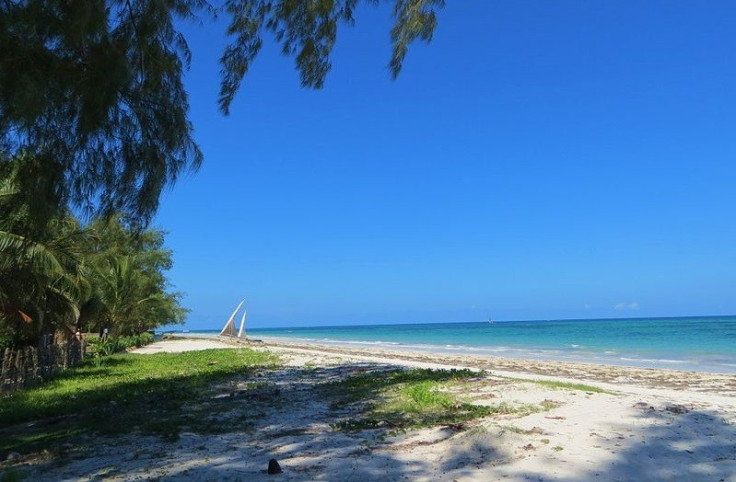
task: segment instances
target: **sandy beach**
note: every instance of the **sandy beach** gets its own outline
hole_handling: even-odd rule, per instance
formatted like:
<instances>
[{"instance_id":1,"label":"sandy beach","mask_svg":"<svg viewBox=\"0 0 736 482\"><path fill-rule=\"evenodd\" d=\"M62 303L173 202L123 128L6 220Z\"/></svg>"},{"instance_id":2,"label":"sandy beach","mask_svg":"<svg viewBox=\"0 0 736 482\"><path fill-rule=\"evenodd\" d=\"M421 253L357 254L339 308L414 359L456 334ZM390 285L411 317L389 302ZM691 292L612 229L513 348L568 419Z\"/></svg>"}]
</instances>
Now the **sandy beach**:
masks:
<instances>
[{"instance_id":1,"label":"sandy beach","mask_svg":"<svg viewBox=\"0 0 736 482\"><path fill-rule=\"evenodd\" d=\"M60 465L38 464L29 480L243 480L342 480L571 481L736 481L736 375L685 372L596 365L331 347L266 340L248 347L278 353L285 366L255 374L261 390L245 389L250 380L236 380L212 388L211 396L223 399L223 414L239 410L259 410L260 418L254 430L213 435L183 433L177 442L165 442L154 437L130 436L116 438L113 444L100 444L82 457ZM493 415L462 424L393 432L387 426L352 432L334 430L334 424L360 407L333 407L314 388L356 374L398 367L468 368L479 372L459 395L475 404L548 407L535 413ZM212 339L178 339L158 342L136 351L146 353L241 346ZM539 381L581 383L605 390L601 392L545 385ZM269 459L276 458L284 472L270 476L266 471ZM280 403L263 402L276 392Z\"/></svg>"}]
</instances>

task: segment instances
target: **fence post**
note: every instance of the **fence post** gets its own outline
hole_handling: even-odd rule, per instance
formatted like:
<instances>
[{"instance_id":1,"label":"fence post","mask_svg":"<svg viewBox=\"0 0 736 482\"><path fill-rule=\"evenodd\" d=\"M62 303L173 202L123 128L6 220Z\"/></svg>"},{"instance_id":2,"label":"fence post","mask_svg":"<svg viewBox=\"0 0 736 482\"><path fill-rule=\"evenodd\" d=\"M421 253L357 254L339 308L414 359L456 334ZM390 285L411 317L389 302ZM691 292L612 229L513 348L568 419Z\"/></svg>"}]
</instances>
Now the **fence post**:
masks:
<instances>
[{"instance_id":1,"label":"fence post","mask_svg":"<svg viewBox=\"0 0 736 482\"><path fill-rule=\"evenodd\" d=\"M39 365L39 355L37 347L28 347L30 353L30 357L32 373L32 380L34 385L38 383L41 379Z\"/></svg>"},{"instance_id":2,"label":"fence post","mask_svg":"<svg viewBox=\"0 0 736 482\"><path fill-rule=\"evenodd\" d=\"M6 386L10 384L10 369L12 357L12 352L11 348L7 347L3 351L2 367L0 373L0 391L4 390Z\"/></svg>"},{"instance_id":3,"label":"fence post","mask_svg":"<svg viewBox=\"0 0 736 482\"><path fill-rule=\"evenodd\" d=\"M15 374L14 379L15 377L15 387L22 386L24 381L23 378L23 373L22 369L23 365L23 349L17 349L16 351L15 362L13 367Z\"/></svg>"}]
</instances>

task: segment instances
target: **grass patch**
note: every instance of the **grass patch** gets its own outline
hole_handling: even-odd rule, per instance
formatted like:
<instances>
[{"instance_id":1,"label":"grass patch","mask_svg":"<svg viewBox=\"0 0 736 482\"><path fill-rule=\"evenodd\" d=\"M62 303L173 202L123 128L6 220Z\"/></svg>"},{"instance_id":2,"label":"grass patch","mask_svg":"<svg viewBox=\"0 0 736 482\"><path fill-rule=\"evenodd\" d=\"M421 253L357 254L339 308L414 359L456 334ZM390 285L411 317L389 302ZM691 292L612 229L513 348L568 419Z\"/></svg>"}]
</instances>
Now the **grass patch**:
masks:
<instances>
[{"instance_id":1,"label":"grass patch","mask_svg":"<svg viewBox=\"0 0 736 482\"><path fill-rule=\"evenodd\" d=\"M537 427L530 429L523 429L519 427L512 425L500 425L499 427L505 431L507 431L518 434L523 435L531 435L538 434L542 433L541 429Z\"/></svg>"},{"instance_id":2,"label":"grass patch","mask_svg":"<svg viewBox=\"0 0 736 482\"><path fill-rule=\"evenodd\" d=\"M546 399L539 403L539 404L541 408L545 411L549 411L560 406L561 404L562 403L552 400Z\"/></svg>"},{"instance_id":3,"label":"grass patch","mask_svg":"<svg viewBox=\"0 0 736 482\"><path fill-rule=\"evenodd\" d=\"M382 427L396 431L438 425L454 425L493 414L528 413L538 410L531 406L514 406L504 403L493 406L477 405L465 402L450 392L456 387L478 377L478 373L468 370L442 370L415 369L366 373L350 377L342 381L331 383L327 387L334 399L333 407L339 408L358 403L362 409L360 415L333 424L334 429L352 431Z\"/></svg>"},{"instance_id":4,"label":"grass patch","mask_svg":"<svg viewBox=\"0 0 736 482\"><path fill-rule=\"evenodd\" d=\"M206 425L206 419L198 423L191 413L180 410L184 404L194 399L215 382L234 376L246 376L257 367L274 366L278 360L273 354L245 349L218 349L178 353L163 353L151 355L124 354L107 357L101 367L91 363L71 369L41 387L7 394L0 399L0 426L5 428L0 430L0 455L12 451L25 453L46 449L53 449L66 442L76 441L80 434L88 432L111 435L129 433L136 430L174 440L183 427L193 430ZM16 424L27 424L20 430Z\"/></svg>"},{"instance_id":5,"label":"grass patch","mask_svg":"<svg viewBox=\"0 0 736 482\"><path fill-rule=\"evenodd\" d=\"M398 369L394 370L369 372L351 376L344 380L328 384L327 388L334 394L340 394L335 405L351 403L371 398L383 390L392 387L402 386L413 383L430 381L437 382L457 382L478 376L478 373L468 370L442 370L420 369L405 370Z\"/></svg>"},{"instance_id":6,"label":"grass patch","mask_svg":"<svg viewBox=\"0 0 736 482\"><path fill-rule=\"evenodd\" d=\"M614 395L615 393L593 386L587 384L566 382L543 380L532 380L532 382L549 388L556 389L566 389L575 390L593 393L603 393L610 394Z\"/></svg>"}]
</instances>

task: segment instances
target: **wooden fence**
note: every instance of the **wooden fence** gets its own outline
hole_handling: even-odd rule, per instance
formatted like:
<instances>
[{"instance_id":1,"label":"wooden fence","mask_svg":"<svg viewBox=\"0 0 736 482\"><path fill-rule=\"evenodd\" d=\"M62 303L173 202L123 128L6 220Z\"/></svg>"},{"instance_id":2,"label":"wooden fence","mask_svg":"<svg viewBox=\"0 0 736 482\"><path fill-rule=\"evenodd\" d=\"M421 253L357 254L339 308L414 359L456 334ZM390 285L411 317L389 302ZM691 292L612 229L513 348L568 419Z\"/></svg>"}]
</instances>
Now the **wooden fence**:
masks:
<instances>
[{"instance_id":1,"label":"wooden fence","mask_svg":"<svg viewBox=\"0 0 736 482\"><path fill-rule=\"evenodd\" d=\"M74 342L35 347L5 348L2 352L2 364L0 370L0 392L3 392L20 389L36 385L56 373L72 366L78 365L84 357L85 346L84 342Z\"/></svg>"}]
</instances>

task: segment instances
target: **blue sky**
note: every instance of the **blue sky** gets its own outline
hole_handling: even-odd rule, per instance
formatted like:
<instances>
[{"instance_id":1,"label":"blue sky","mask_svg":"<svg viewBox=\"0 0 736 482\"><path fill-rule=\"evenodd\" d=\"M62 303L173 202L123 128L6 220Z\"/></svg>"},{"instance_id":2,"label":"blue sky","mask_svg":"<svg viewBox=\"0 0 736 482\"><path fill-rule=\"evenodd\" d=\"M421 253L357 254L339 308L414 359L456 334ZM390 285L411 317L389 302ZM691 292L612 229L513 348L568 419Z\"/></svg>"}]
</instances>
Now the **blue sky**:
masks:
<instances>
[{"instance_id":1,"label":"blue sky","mask_svg":"<svg viewBox=\"0 0 736 482\"><path fill-rule=\"evenodd\" d=\"M186 328L219 328L242 297L247 297L249 327L420 322L482 321L490 315L499 320L723 314L736 314L736 165L736 37L733 33L736 5L730 1L560 1L446 2L431 45L414 44L395 82L388 73L390 5L359 8L354 27L341 27L325 87L318 91L302 89L292 59L280 55L278 46L267 41L226 118L217 111L219 58L225 41L221 25L185 26L194 57L187 81L196 138L206 156L202 169L181 179L163 198L154 224L169 232L166 245L174 251L175 266L169 277L191 311Z\"/></svg>"}]
</instances>

